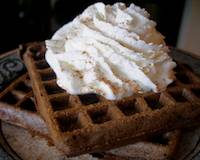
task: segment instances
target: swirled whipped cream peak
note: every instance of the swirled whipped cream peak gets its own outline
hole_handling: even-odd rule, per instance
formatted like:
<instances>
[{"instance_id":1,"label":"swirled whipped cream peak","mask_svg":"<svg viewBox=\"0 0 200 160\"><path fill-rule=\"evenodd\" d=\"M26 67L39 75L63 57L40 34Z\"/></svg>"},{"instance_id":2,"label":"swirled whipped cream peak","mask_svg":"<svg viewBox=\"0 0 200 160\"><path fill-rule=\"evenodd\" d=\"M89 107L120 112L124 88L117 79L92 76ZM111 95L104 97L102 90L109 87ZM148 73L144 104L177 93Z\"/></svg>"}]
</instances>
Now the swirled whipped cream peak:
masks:
<instances>
[{"instance_id":1,"label":"swirled whipped cream peak","mask_svg":"<svg viewBox=\"0 0 200 160\"><path fill-rule=\"evenodd\" d=\"M112 5L106 5L102 3L95 3L87 8L83 13L78 16L71 22L65 25L56 32L50 40L46 40L47 51L45 56L48 63L52 68L56 74L57 78L57 84L71 94L75 95L91 93L99 94L110 100L120 99L124 97L130 96L136 93L144 93L149 91L158 92L165 90L168 84L169 84L175 79L173 69L176 65L168 55L168 49L164 41L164 37L155 29L156 23L149 19L149 14L143 9L133 4L128 7L123 3L116 3Z\"/></svg>"}]
</instances>

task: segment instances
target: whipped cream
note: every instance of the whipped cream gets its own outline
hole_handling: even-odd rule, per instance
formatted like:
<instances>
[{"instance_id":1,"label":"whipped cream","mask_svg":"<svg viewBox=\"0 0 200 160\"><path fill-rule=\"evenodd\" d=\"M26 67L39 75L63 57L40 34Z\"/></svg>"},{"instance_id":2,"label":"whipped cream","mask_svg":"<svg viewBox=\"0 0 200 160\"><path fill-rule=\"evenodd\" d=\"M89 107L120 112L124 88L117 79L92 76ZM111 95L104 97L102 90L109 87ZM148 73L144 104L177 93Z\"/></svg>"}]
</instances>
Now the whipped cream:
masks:
<instances>
[{"instance_id":1,"label":"whipped cream","mask_svg":"<svg viewBox=\"0 0 200 160\"><path fill-rule=\"evenodd\" d=\"M143 9L132 4L128 7L123 3L116 3L113 5L105 5L102 3L96 3L88 7L82 14L78 16L71 22L65 25L54 34L51 40L47 40L46 43L47 51L45 56L47 61L57 75L57 84L71 94L76 94L97 93L111 100L119 99L138 93L142 93L150 91L159 92L165 90L168 84L172 82L174 78L174 74L173 69L176 65L168 55L168 49L164 41L164 37L155 29L156 23L149 19L149 14Z\"/></svg>"}]
</instances>

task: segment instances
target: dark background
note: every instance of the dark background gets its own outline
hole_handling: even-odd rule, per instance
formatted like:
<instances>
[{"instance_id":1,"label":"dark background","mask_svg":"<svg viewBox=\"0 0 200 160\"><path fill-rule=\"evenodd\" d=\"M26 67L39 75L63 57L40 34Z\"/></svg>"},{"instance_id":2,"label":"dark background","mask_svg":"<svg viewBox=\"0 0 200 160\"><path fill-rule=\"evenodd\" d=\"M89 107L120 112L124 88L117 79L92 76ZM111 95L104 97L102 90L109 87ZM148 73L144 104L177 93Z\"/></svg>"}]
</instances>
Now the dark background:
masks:
<instances>
[{"instance_id":1,"label":"dark background","mask_svg":"<svg viewBox=\"0 0 200 160\"><path fill-rule=\"evenodd\" d=\"M74 0L70 1L66 0L5 0L0 2L0 21L1 19L0 28L0 54L10 50L16 48L19 44L34 41L38 41L44 40L50 38L55 31L64 24L70 21L77 15L83 11L88 5L98 2L97 0ZM144 8L151 14L151 18L157 22L157 28L164 36L165 34L167 44L172 46L176 46L177 38L184 8L185 0L175 0L171 1L163 0L120 0L127 4L134 3ZM107 4L112 4L119 1L109 0L101 0Z\"/></svg>"}]
</instances>

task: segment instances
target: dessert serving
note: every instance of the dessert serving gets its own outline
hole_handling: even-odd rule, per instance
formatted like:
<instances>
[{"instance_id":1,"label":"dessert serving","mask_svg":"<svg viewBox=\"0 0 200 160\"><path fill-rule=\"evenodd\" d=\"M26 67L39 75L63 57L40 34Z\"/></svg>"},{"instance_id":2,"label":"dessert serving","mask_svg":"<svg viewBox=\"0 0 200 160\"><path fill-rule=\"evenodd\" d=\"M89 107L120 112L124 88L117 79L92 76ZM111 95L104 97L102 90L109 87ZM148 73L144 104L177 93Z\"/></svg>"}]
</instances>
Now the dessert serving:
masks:
<instances>
[{"instance_id":1,"label":"dessert serving","mask_svg":"<svg viewBox=\"0 0 200 160\"><path fill-rule=\"evenodd\" d=\"M83 13L68 24L57 31L51 40L46 41L47 51L44 45L37 43L28 46L22 55L30 77L39 112L47 124L51 138L57 147L69 156L73 156L85 153L107 150L135 142L144 138L161 132L194 125L198 123L200 111L199 103L194 102L195 98L191 92L191 85L182 85L178 83L174 86L166 90L167 85L173 81L174 77L173 69L176 65L171 59L166 52L168 51L163 41L163 37L155 30L155 24L151 21L147 19L147 13L143 10L133 5L127 8L121 3L114 4L113 6L106 6L100 2L87 8ZM199 83L199 78L191 73L192 82Z\"/></svg>"},{"instance_id":2,"label":"dessert serving","mask_svg":"<svg viewBox=\"0 0 200 160\"><path fill-rule=\"evenodd\" d=\"M166 90L160 93L148 93L135 95L115 101L110 101L99 95L94 94L76 95L71 95L57 85L54 72L47 64L44 59L45 51L45 46L38 43L34 43L29 45L26 51L23 55L24 60L31 78L32 85L39 112L45 120L49 129L50 135L56 146L68 155L72 156L84 153L106 150L132 143L158 133L174 129L193 126L198 124L200 111L199 102L193 91L195 87L199 87L199 78L185 68L180 70L180 74L185 74L190 77L190 84L185 84L180 81L176 81L173 85ZM186 72L182 73L181 70Z\"/></svg>"},{"instance_id":3,"label":"dessert serving","mask_svg":"<svg viewBox=\"0 0 200 160\"><path fill-rule=\"evenodd\" d=\"M127 159L131 158L152 159L166 159L172 157L177 147L181 129L198 125L200 118L200 99L198 91L200 90L200 78L188 67L173 60L168 54L169 50L164 41L164 37L155 29L156 23L149 19L149 14L143 9L133 4L127 6L123 3L116 3L112 5L106 5L102 3L95 3L87 8L71 22L60 28L50 39L44 42L37 42L21 45L20 54L26 66L28 73L16 80L0 94L0 119L24 128L37 135L43 136L67 156L76 156L87 153L109 159Z\"/></svg>"}]
</instances>

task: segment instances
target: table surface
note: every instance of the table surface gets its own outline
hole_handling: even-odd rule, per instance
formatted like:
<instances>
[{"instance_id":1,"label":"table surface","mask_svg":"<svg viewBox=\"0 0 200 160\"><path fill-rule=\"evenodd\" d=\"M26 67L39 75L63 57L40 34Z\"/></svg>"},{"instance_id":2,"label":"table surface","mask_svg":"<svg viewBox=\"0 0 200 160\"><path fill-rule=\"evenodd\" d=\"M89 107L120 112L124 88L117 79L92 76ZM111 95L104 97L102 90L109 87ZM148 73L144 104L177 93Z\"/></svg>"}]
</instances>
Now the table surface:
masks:
<instances>
[{"instance_id":1,"label":"table surface","mask_svg":"<svg viewBox=\"0 0 200 160\"><path fill-rule=\"evenodd\" d=\"M4 89L11 81L15 79L21 75L26 72L26 71L25 67L23 63L20 59L18 53L18 49L16 49L11 51L0 56L0 91ZM196 73L200 75L200 58L195 57L188 53L174 48L171 48L171 52L170 53L174 59L190 65L194 70ZM182 159L189 160L196 160L200 159L200 129L198 129L192 132L195 132L195 141L192 149L188 152L186 157L188 158L182 158ZM1 144L0 147L0 160L14 160L8 154L5 150L5 144ZM1 142L3 137L0 133L0 140ZM182 151L178 151L177 154L181 154ZM191 133L189 131L189 134L189 138Z\"/></svg>"}]
</instances>

